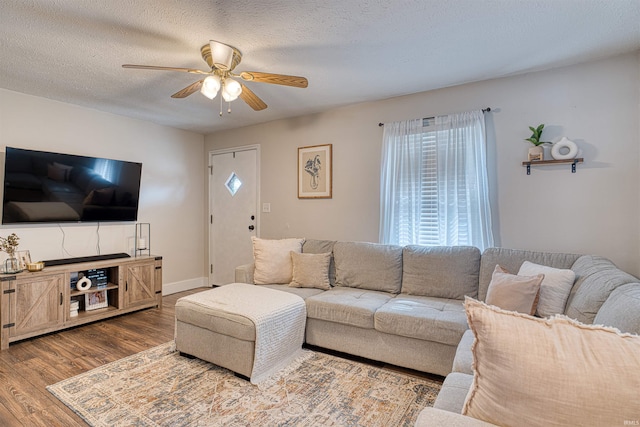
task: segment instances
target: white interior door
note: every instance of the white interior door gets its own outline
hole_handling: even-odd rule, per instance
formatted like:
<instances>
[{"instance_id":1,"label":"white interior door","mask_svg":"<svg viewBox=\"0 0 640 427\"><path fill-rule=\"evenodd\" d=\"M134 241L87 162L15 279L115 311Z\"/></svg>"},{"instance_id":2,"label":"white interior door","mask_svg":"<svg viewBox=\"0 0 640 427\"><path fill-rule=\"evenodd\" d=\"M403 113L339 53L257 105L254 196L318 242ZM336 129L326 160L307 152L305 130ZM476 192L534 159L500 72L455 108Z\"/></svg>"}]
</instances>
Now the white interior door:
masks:
<instances>
[{"instance_id":1,"label":"white interior door","mask_svg":"<svg viewBox=\"0 0 640 427\"><path fill-rule=\"evenodd\" d=\"M210 157L210 284L218 286L233 283L235 275L235 267L251 262L253 258L251 236L258 236L258 206L259 146L252 146L212 152Z\"/></svg>"}]
</instances>

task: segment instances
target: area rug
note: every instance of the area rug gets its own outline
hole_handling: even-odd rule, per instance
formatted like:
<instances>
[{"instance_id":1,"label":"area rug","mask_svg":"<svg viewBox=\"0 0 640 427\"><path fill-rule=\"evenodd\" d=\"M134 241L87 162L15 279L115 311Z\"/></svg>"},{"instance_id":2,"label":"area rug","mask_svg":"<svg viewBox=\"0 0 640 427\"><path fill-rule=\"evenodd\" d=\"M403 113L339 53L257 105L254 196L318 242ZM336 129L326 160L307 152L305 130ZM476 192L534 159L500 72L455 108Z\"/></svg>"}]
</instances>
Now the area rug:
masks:
<instances>
[{"instance_id":1,"label":"area rug","mask_svg":"<svg viewBox=\"0 0 640 427\"><path fill-rule=\"evenodd\" d=\"M222 368L204 361L182 357L170 342L103 366L47 387L49 391L92 426L345 426L413 426L418 414L424 407L432 405L440 388L440 382L365 364L318 352L312 352L294 369L270 384L258 387Z\"/></svg>"}]
</instances>

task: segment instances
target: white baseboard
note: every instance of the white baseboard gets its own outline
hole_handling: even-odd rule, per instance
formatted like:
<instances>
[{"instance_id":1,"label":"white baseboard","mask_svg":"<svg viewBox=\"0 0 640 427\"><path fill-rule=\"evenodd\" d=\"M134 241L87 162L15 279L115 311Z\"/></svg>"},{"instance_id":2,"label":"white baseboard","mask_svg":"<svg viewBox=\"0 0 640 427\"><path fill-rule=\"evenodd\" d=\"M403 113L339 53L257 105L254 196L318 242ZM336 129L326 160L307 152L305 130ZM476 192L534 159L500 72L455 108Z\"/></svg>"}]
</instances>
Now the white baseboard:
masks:
<instances>
[{"instance_id":1,"label":"white baseboard","mask_svg":"<svg viewBox=\"0 0 640 427\"><path fill-rule=\"evenodd\" d=\"M204 277L190 279L178 282L170 283L164 283L162 289L162 294L163 296L197 288L202 287L208 287L208 278Z\"/></svg>"}]
</instances>

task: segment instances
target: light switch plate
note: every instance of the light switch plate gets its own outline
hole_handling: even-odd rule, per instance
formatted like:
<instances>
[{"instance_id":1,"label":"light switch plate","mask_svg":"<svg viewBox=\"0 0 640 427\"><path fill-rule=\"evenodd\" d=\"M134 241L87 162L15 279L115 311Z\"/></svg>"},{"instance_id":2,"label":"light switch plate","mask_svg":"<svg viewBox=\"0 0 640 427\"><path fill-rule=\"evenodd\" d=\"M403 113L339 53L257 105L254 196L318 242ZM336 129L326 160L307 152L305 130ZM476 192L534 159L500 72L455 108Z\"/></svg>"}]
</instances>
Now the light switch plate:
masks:
<instances>
[{"instance_id":1,"label":"light switch plate","mask_svg":"<svg viewBox=\"0 0 640 427\"><path fill-rule=\"evenodd\" d=\"M271 212L271 207L270 203L263 203L262 211L263 213L267 213Z\"/></svg>"}]
</instances>

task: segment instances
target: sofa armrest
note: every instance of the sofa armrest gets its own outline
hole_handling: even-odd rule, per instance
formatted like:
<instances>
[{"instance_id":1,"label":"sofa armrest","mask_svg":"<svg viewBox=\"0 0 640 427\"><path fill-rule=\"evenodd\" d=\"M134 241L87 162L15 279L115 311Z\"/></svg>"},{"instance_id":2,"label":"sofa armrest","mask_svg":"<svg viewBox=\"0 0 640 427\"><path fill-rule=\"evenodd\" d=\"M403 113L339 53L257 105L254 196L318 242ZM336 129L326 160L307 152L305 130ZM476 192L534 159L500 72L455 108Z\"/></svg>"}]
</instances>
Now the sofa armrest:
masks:
<instances>
[{"instance_id":1,"label":"sofa armrest","mask_svg":"<svg viewBox=\"0 0 640 427\"><path fill-rule=\"evenodd\" d=\"M459 372L473 375L473 360L472 347L475 337L471 328L466 330L457 348L453 363L452 372Z\"/></svg>"},{"instance_id":2,"label":"sofa armrest","mask_svg":"<svg viewBox=\"0 0 640 427\"><path fill-rule=\"evenodd\" d=\"M254 284L254 263L247 264L241 265L235 268L235 283L245 283Z\"/></svg>"},{"instance_id":3,"label":"sofa armrest","mask_svg":"<svg viewBox=\"0 0 640 427\"><path fill-rule=\"evenodd\" d=\"M495 425L480 420L455 413L430 407L427 407L419 414L414 427L425 427L432 426L437 427L441 426L454 427L484 427L493 426Z\"/></svg>"}]
</instances>

